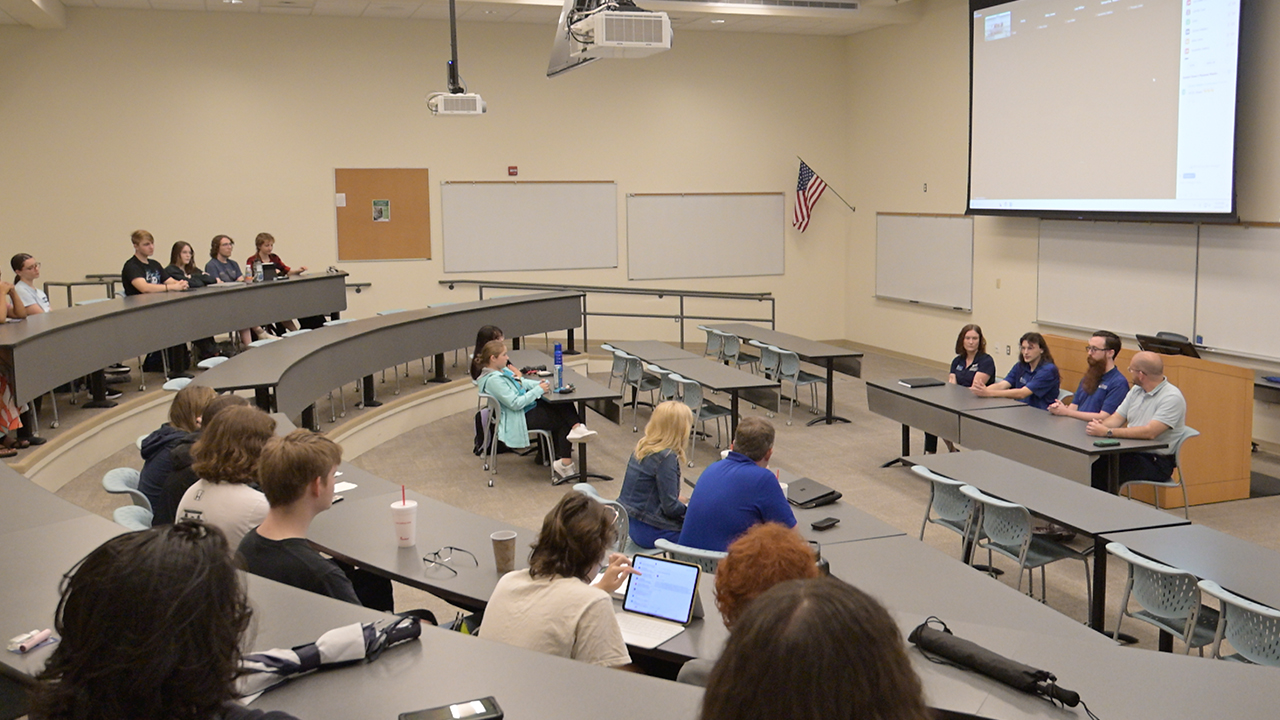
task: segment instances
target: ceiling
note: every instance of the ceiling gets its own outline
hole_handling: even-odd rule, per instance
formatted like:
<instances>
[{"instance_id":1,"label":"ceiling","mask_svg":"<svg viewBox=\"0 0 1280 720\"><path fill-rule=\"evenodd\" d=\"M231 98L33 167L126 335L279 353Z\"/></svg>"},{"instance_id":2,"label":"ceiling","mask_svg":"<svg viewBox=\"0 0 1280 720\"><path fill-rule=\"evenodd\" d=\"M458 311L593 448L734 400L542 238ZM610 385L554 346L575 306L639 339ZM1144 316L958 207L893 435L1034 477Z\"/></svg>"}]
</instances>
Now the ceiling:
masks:
<instances>
[{"instance_id":1,"label":"ceiling","mask_svg":"<svg viewBox=\"0 0 1280 720\"><path fill-rule=\"evenodd\" d=\"M920 2L911 0L744 0L740 3L675 0L638 0L644 9L667 12L674 30L686 29L706 31L775 33L847 36L881 26L916 22L921 12ZM402 19L407 20L448 20L448 0L244 0L236 4L226 0L0 0L0 24L18 24L44 29L64 28L66 6L160 11L219 12ZM556 25L562 4L561 0L456 0L456 10L459 22L508 22Z\"/></svg>"}]
</instances>

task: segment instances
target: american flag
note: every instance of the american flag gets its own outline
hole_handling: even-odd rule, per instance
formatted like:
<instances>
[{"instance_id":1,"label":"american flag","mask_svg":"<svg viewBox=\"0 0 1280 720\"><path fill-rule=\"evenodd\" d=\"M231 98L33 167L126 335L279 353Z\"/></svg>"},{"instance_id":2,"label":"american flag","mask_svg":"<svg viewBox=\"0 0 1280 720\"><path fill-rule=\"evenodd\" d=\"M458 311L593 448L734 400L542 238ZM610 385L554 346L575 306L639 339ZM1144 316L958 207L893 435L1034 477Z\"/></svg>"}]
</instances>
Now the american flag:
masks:
<instances>
[{"instance_id":1,"label":"american flag","mask_svg":"<svg viewBox=\"0 0 1280 720\"><path fill-rule=\"evenodd\" d=\"M799 171L795 209L793 224L800 232L804 232L809 222L812 208L819 199L827 187L824 181L814 173L808 165L801 160Z\"/></svg>"}]
</instances>

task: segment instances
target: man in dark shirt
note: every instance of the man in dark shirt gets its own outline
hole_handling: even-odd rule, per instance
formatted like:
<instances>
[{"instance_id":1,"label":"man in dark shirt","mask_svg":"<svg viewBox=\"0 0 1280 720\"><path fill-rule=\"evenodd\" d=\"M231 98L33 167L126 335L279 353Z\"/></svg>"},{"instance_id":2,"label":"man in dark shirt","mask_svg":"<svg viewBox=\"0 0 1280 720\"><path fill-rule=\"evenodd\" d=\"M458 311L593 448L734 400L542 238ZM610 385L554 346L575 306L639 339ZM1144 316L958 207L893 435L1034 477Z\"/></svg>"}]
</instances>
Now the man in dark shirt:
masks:
<instances>
[{"instance_id":1,"label":"man in dark shirt","mask_svg":"<svg viewBox=\"0 0 1280 720\"><path fill-rule=\"evenodd\" d=\"M351 581L335 562L324 558L309 545L305 536L314 517L331 506L334 494L335 474L341 459L341 447L324 436L304 430L295 430L287 436L272 438L262 450L258 464L259 484L271 507L264 521L242 539L238 550L248 572L300 588L356 604L361 604Z\"/></svg>"},{"instance_id":2,"label":"man in dark shirt","mask_svg":"<svg viewBox=\"0 0 1280 720\"><path fill-rule=\"evenodd\" d=\"M122 269L122 279L127 297L141 294L186 290L188 286L186 280L167 279L163 278L163 268L158 261L150 259L155 250L153 235L146 230L136 230L131 237L134 248L134 255L126 261Z\"/></svg>"}]
</instances>

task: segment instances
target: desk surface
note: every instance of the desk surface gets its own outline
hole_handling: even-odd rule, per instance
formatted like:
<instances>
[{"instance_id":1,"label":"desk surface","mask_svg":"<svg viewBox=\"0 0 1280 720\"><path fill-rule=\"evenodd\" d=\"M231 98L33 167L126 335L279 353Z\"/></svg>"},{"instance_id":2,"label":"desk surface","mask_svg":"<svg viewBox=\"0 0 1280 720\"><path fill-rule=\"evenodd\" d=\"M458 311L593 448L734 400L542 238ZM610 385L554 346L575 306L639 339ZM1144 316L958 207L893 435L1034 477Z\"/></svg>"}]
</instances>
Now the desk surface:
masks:
<instances>
[{"instance_id":1,"label":"desk surface","mask_svg":"<svg viewBox=\"0 0 1280 720\"><path fill-rule=\"evenodd\" d=\"M662 360L698 359L703 357L660 341L624 341L612 343L613 347L626 353L633 355L649 362L655 362Z\"/></svg>"},{"instance_id":2,"label":"desk surface","mask_svg":"<svg viewBox=\"0 0 1280 720\"><path fill-rule=\"evenodd\" d=\"M1273 608L1280 608L1280 553L1202 525L1195 524L1131 532L1107 533L1106 539L1121 543L1140 554L1191 573L1200 578L1212 580L1228 590Z\"/></svg>"},{"instance_id":3,"label":"desk surface","mask_svg":"<svg viewBox=\"0 0 1280 720\"><path fill-rule=\"evenodd\" d=\"M400 582L423 589L451 603L473 610L483 609L500 577L495 567L490 534L503 529L517 532L515 563L517 569L527 567L528 548L535 535L528 530L461 510L411 491L407 495L418 502L416 547L401 548L396 545L389 505L400 498L400 490L388 493L347 500L316 517L308 533L309 540L323 551ZM474 554L479 564L476 568L466 559L456 559L449 565L458 571L456 577L446 569L432 567L423 561L423 556L445 546L463 548ZM344 471L343 480L359 481L348 477Z\"/></svg>"},{"instance_id":4,"label":"desk surface","mask_svg":"<svg viewBox=\"0 0 1280 720\"><path fill-rule=\"evenodd\" d=\"M15 471L6 464L0 462L0 533L7 533L76 518L86 515L86 511L41 487Z\"/></svg>"},{"instance_id":5,"label":"desk surface","mask_svg":"<svg viewBox=\"0 0 1280 720\"><path fill-rule=\"evenodd\" d=\"M1075 620L964 564L957 558L946 555L922 543L913 537L899 536L860 542L842 543L823 547L823 555L829 562L832 574L876 597L890 610L926 616L935 615L949 622L963 621L1038 632L1041 636L1072 638L1102 646L1112 642Z\"/></svg>"},{"instance_id":6,"label":"desk surface","mask_svg":"<svg viewBox=\"0 0 1280 720\"><path fill-rule=\"evenodd\" d=\"M775 388L780 384L776 381L709 360L696 358L679 360L660 360L652 363L664 369L674 372L688 379L694 380L708 388L721 391L733 391L752 388Z\"/></svg>"},{"instance_id":7,"label":"desk surface","mask_svg":"<svg viewBox=\"0 0 1280 720\"><path fill-rule=\"evenodd\" d=\"M1099 439L1085 434L1086 422L1073 418L1056 416L1043 410L1024 405L1013 407L961 411L962 418L981 422L1091 456L1098 456L1137 451L1149 451L1167 447L1167 443L1151 440L1119 439L1119 446L1099 447L1093 444ZM962 426L961 437L963 442L964 431Z\"/></svg>"},{"instance_id":8,"label":"desk surface","mask_svg":"<svg viewBox=\"0 0 1280 720\"><path fill-rule=\"evenodd\" d=\"M543 397L548 403L581 402L608 399L617 399L622 397L620 390L611 388L588 377L567 366L564 371L564 383L573 385L575 389L573 393L546 393ZM553 369L554 359L539 351L527 349L509 351L509 361L518 367L545 365L549 370ZM535 379L553 381L553 377L539 378Z\"/></svg>"},{"instance_id":9,"label":"desk surface","mask_svg":"<svg viewBox=\"0 0 1280 720\"><path fill-rule=\"evenodd\" d=\"M875 389L928 405L958 413L977 410L988 410L998 408L1025 407L1025 404L1017 400L1002 398L985 398L974 395L969 388L945 382L941 385L917 388L909 388L897 382L887 382L867 381L868 392Z\"/></svg>"},{"instance_id":10,"label":"desk surface","mask_svg":"<svg viewBox=\"0 0 1280 720\"><path fill-rule=\"evenodd\" d=\"M790 351L807 358L814 359L846 357L862 357L864 353L820 342L747 323L723 323L707 326L713 329L732 334L747 340L752 339Z\"/></svg>"},{"instance_id":11,"label":"desk surface","mask_svg":"<svg viewBox=\"0 0 1280 720\"><path fill-rule=\"evenodd\" d=\"M0 324L0 350L12 353L16 399L21 404L70 380L88 374L120 360L203 337L290 318L339 312L346 309L345 273L317 275L281 282L209 287L178 293L156 293L126 297L35 315L20 323Z\"/></svg>"},{"instance_id":12,"label":"desk surface","mask_svg":"<svg viewBox=\"0 0 1280 720\"><path fill-rule=\"evenodd\" d=\"M915 456L904 460L911 464L922 465L937 473L968 484L996 497L1025 506L1037 514L1086 534L1095 535L1113 532L1189 524L1189 520L1081 484L985 451Z\"/></svg>"},{"instance_id":13,"label":"desk surface","mask_svg":"<svg viewBox=\"0 0 1280 720\"><path fill-rule=\"evenodd\" d=\"M279 411L293 417L331 389L389 367L474 344L476 329L486 324L500 325L511 337L577 327L581 324L581 295L572 291L513 296L405 311L322 328L254 348L198 376L192 383L222 391L275 386Z\"/></svg>"}]
</instances>

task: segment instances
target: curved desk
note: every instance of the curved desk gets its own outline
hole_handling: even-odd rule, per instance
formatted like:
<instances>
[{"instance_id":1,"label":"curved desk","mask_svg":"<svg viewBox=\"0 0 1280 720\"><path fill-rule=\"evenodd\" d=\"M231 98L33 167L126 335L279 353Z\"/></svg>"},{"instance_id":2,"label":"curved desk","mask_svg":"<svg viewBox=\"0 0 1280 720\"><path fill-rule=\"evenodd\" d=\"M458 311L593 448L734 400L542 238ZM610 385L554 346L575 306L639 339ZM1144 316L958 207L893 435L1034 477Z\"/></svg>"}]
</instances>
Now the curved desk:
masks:
<instances>
[{"instance_id":1,"label":"curved desk","mask_svg":"<svg viewBox=\"0 0 1280 720\"><path fill-rule=\"evenodd\" d=\"M124 297L32 316L23 322L0 325L0 357L12 364L15 401L21 405L69 381L95 372L115 362L204 337L285 319L340 312L346 309L345 272L249 285L213 286L181 293L161 293Z\"/></svg>"},{"instance_id":2,"label":"curved desk","mask_svg":"<svg viewBox=\"0 0 1280 720\"><path fill-rule=\"evenodd\" d=\"M380 370L463 347L472 347L478 328L488 324L500 326L509 338L579 327L582 321L581 293L557 292L507 297L400 312L322 328L250 350L200 375L192 382L222 391L248 389L259 390L259 405L265 401L264 393L273 388L275 409L292 418L309 408L316 398L357 378L366 377L366 400L370 399L370 376ZM304 419L303 425L314 425Z\"/></svg>"}]
</instances>

